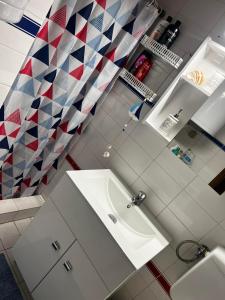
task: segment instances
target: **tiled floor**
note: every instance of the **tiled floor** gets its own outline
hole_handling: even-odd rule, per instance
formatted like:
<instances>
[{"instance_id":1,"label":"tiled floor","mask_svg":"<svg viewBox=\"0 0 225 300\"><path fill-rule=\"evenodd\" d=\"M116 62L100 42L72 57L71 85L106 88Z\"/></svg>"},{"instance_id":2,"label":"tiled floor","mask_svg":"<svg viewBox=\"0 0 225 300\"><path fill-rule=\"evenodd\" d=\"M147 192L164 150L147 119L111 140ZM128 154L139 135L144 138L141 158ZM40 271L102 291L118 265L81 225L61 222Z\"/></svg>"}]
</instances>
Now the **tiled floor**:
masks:
<instances>
[{"instance_id":1,"label":"tiled floor","mask_svg":"<svg viewBox=\"0 0 225 300\"><path fill-rule=\"evenodd\" d=\"M30 223L32 219L30 218L28 219L23 219L18 221L1 224L0 225L0 253L4 253L12 271L14 276L23 296L24 300L32 300L32 298L20 273L17 267L11 252L11 249L28 224Z\"/></svg>"}]
</instances>

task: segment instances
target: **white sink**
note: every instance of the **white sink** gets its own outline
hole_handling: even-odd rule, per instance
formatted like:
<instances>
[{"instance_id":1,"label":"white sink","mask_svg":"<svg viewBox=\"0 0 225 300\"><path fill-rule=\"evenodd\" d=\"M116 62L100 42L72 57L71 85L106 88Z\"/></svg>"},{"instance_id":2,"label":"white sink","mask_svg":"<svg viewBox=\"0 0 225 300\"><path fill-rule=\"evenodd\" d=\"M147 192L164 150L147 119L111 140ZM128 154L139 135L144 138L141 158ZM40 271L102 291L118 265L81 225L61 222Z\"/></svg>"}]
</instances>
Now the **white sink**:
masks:
<instances>
[{"instance_id":1,"label":"white sink","mask_svg":"<svg viewBox=\"0 0 225 300\"><path fill-rule=\"evenodd\" d=\"M132 206L131 208L127 208L128 203L130 203L132 195L114 174L111 170L83 170L81 171L68 171L67 173L106 227L112 236L124 252L136 269L141 268L144 264L150 260L167 246L168 242L151 221L142 211L138 206Z\"/></svg>"}]
</instances>

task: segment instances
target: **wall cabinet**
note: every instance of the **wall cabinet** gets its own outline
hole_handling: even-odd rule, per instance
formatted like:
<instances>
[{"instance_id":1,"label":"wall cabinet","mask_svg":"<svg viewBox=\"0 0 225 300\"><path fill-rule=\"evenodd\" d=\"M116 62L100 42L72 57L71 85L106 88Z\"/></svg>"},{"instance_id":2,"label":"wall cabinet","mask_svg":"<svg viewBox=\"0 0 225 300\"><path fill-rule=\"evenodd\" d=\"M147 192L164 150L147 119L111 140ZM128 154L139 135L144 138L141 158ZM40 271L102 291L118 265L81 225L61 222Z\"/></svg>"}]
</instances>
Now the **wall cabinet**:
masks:
<instances>
[{"instance_id":1,"label":"wall cabinet","mask_svg":"<svg viewBox=\"0 0 225 300\"><path fill-rule=\"evenodd\" d=\"M96 299L101 300L106 299L108 295L118 288L127 278L135 272L134 267L117 244L99 218L95 213L74 183L71 180L68 175L64 175L34 219L33 221L13 248L13 254L20 270L33 296L34 300L47 300L51 299L58 300L71 300L69 299L85 300Z\"/></svg>"}]
</instances>

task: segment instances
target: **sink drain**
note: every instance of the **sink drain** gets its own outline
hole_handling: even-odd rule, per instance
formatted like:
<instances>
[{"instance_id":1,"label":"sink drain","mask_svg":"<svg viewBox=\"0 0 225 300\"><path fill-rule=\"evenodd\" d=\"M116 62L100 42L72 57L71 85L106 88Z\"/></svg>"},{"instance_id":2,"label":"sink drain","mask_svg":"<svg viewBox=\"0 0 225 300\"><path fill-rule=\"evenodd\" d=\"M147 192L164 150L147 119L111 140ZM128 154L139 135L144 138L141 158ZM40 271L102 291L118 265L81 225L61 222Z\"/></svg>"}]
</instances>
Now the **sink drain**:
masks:
<instances>
[{"instance_id":1,"label":"sink drain","mask_svg":"<svg viewBox=\"0 0 225 300\"><path fill-rule=\"evenodd\" d=\"M117 223L117 220L115 216L111 214L108 214L108 216L112 221L114 224Z\"/></svg>"}]
</instances>

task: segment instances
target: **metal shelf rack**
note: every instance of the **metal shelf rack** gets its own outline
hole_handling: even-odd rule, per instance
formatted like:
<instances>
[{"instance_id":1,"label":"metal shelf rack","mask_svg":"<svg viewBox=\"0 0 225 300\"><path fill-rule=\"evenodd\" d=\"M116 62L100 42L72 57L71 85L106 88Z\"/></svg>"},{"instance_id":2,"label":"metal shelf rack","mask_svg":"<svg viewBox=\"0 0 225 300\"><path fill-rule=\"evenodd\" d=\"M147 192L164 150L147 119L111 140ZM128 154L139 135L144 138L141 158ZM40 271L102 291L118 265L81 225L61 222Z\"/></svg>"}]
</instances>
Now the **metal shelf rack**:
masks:
<instances>
[{"instance_id":1,"label":"metal shelf rack","mask_svg":"<svg viewBox=\"0 0 225 300\"><path fill-rule=\"evenodd\" d=\"M134 75L130 73L127 69L123 68L119 75L130 87L136 91L141 95L143 99L147 99L146 102L147 104L154 105L154 99L156 98L157 94L142 82L137 79Z\"/></svg>"},{"instance_id":2,"label":"metal shelf rack","mask_svg":"<svg viewBox=\"0 0 225 300\"><path fill-rule=\"evenodd\" d=\"M161 58L166 62L173 66L174 68L178 69L182 63L183 61L183 59L156 41L150 38L146 35L142 38L141 43L143 46L154 54Z\"/></svg>"}]
</instances>

